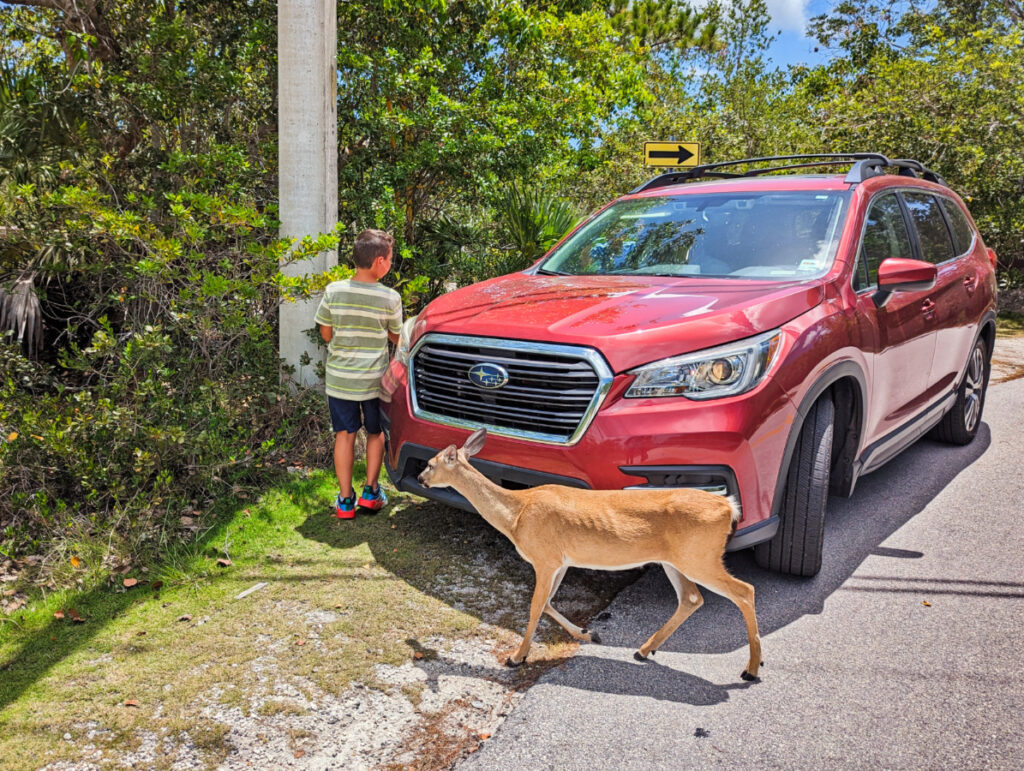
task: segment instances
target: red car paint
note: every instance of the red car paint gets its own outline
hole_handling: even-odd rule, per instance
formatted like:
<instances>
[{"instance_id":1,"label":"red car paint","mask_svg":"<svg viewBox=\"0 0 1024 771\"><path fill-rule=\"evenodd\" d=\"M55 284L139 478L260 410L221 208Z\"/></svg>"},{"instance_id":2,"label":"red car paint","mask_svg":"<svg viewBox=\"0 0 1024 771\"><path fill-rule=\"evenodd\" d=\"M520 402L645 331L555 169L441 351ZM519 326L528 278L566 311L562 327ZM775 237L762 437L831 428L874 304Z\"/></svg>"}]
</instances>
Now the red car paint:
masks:
<instances>
[{"instance_id":1,"label":"red car paint","mask_svg":"<svg viewBox=\"0 0 1024 771\"><path fill-rule=\"evenodd\" d=\"M961 200L944 185L906 176L880 175L852 184L840 176L773 177L679 185L623 197L620 201L720 193L733 194L796 191L849 191L849 202L834 258L824 275L805 280L790 280L629 275L537 275L536 267L454 291L435 300L417 318L409 338L413 350L428 333L581 346L598 351L613 375L609 390L585 432L573 443L559 444L491 434L479 458L515 472L554 475L592 488L613 489L644 485L650 479L624 472L623 467L722 467L732 472L743 515L734 549L752 545L773 536L773 523L795 438L814 399L827 388L849 402L848 426L838 427L833 454L833 492L850 495L858 475L874 470L919 434L911 429L958 387L975 340L995 338L995 279L990 254L974 227L970 250L938 265L905 258L888 260L878 274L878 285L912 282L887 295L877 287L855 290L854 282L868 208L885 192L938 194L970 217ZM639 366L749 338L778 328L782 341L767 376L745 394L697 401L684 396L625 398ZM411 483L406 450L415 446L431 452L464 441L474 428L414 416L406 365L395 360L390 371L399 385L387 407L387 468L398 488L434 496Z\"/></svg>"}]
</instances>

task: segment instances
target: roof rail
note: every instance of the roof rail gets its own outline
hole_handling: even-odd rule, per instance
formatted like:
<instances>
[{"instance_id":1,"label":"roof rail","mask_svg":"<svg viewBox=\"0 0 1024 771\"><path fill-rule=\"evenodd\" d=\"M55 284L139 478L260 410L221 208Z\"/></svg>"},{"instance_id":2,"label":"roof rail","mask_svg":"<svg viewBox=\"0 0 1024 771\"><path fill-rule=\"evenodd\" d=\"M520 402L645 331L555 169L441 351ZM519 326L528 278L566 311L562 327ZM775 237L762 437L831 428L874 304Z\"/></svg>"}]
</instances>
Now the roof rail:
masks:
<instances>
[{"instance_id":1,"label":"roof rail","mask_svg":"<svg viewBox=\"0 0 1024 771\"><path fill-rule=\"evenodd\" d=\"M774 172L802 168L826 166L852 165L845 178L846 183L854 184L885 173L884 168L897 168L899 175L923 178L930 181L945 185L945 181L937 174L923 166L920 162L908 159L892 160L879 153L823 153L759 157L703 165L680 171L663 173L629 192L633 194L657 188L710 178L728 179L757 176ZM741 172L724 170L725 167L770 162L798 160L803 162L798 163L752 169Z\"/></svg>"}]
</instances>

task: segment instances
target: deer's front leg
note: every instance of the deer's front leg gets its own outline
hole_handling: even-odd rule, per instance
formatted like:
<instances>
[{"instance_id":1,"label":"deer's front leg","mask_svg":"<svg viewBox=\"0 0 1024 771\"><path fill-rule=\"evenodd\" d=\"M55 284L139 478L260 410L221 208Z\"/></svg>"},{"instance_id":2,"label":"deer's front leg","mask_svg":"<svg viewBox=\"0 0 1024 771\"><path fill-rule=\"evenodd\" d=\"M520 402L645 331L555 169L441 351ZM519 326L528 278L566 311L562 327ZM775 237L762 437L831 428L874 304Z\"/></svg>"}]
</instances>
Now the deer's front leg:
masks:
<instances>
[{"instance_id":1,"label":"deer's front leg","mask_svg":"<svg viewBox=\"0 0 1024 771\"><path fill-rule=\"evenodd\" d=\"M535 566L536 583L531 604L529 622L522 641L516 653L505 662L508 667L519 667L524 661L530 647L532 638L541 615L546 607L550 594L555 572L550 570L542 571Z\"/></svg>"}]
</instances>

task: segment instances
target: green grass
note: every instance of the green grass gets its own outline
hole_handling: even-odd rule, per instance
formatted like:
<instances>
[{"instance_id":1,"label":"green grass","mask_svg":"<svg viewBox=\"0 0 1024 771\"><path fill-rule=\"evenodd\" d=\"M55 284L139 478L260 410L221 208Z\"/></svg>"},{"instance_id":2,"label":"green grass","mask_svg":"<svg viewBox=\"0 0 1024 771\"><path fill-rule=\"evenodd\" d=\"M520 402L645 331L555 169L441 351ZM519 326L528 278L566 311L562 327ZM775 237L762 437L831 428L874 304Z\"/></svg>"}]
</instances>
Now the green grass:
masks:
<instances>
[{"instance_id":1,"label":"green grass","mask_svg":"<svg viewBox=\"0 0 1024 771\"><path fill-rule=\"evenodd\" d=\"M473 637L483 622L497 626L500 652L511 651L525 625L533 573L504 538L475 515L396 495L388 512L344 522L333 517L334 477L322 472L276 485L255 503L225 499L202 518L214 524L194 543L176 548L159 562L78 591L35 596L26 607L0 622L0 768L28 768L59 760L81 760L88 743L111 759L138 746L142 732L153 732L160 742L185 730L211 766L226 755L225 726L199 715L209 703L242 709L245 714L291 714L302 708L273 696L273 680L310 683L327 694L341 694L356 680L377 688L373 667L436 655L424 639ZM583 622L609 599L629 576L613 575L591 587L593 578L572 570L561 593L563 611ZM530 658L557 661L573 648L564 632L548 629ZM268 585L238 601L235 596L262 581ZM175 757L157 752L157 765L170 765ZM270 678L253 666L254 659L271 668ZM140 584L125 590L124 577L137 578ZM71 620L72 608L85 622ZM229 567L216 562L230 556Z\"/></svg>"},{"instance_id":2,"label":"green grass","mask_svg":"<svg viewBox=\"0 0 1024 771\"><path fill-rule=\"evenodd\" d=\"M1004 336L1016 336L1024 334L1024 314L1003 311L998 314L997 321L997 335Z\"/></svg>"}]
</instances>

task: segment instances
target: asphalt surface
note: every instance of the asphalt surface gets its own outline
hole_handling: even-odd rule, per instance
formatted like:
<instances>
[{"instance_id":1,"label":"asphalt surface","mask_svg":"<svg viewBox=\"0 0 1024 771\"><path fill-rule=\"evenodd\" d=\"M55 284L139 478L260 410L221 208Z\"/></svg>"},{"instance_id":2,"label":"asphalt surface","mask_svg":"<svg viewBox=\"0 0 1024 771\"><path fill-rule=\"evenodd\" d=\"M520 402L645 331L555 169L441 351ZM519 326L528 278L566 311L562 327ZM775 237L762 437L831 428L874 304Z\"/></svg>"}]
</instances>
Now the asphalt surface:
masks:
<instances>
[{"instance_id":1,"label":"asphalt surface","mask_svg":"<svg viewBox=\"0 0 1024 771\"><path fill-rule=\"evenodd\" d=\"M758 683L739 679L748 657L741 613L725 599L703 589L705 603L646 664L632 660L633 651L674 611L675 595L660 568L650 568L606 609L609 616L590 625L601 634L602 645L583 645L574 657L542 677L489 741L460 765L460 769L684 769L717 766L747 768L1024 769L1024 659L1020 652L1024 618L1024 377L991 385L979 434L970 446L958 448L923 439L878 471L860 480L851 499L830 498L823 571L811 580L783 576L758 569L749 551L728 555L730 571L755 586L765 664Z\"/></svg>"}]
</instances>

